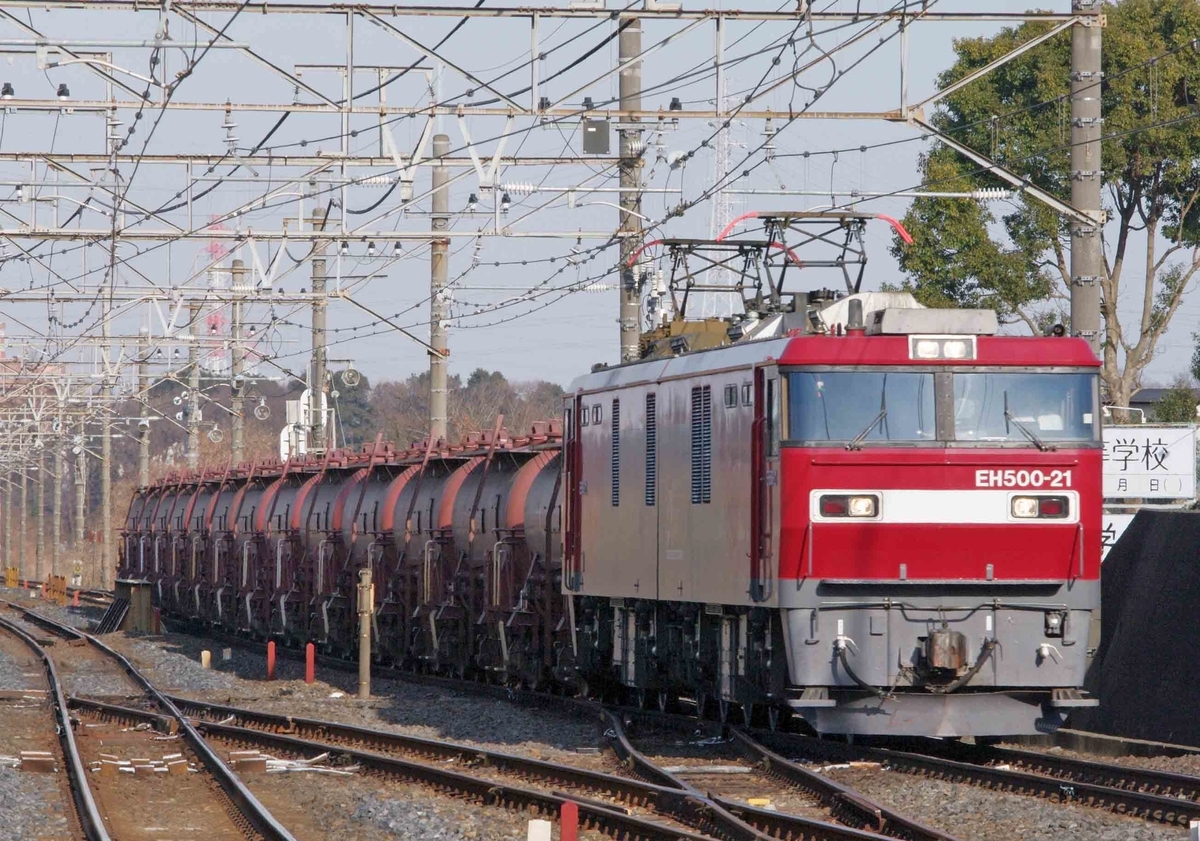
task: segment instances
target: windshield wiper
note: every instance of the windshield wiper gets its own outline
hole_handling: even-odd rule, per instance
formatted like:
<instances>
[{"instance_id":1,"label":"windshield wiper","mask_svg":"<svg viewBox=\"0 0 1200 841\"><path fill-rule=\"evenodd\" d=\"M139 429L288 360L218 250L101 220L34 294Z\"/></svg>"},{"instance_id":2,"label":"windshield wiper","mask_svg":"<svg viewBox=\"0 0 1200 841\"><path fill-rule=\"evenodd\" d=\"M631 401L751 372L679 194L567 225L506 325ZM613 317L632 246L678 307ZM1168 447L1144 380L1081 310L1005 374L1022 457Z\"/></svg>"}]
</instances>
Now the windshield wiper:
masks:
<instances>
[{"instance_id":1,"label":"windshield wiper","mask_svg":"<svg viewBox=\"0 0 1200 841\"><path fill-rule=\"evenodd\" d=\"M1009 423L1015 425L1022 434L1042 452L1053 450L1054 448L1046 443L1022 422L1012 415L1009 409L1007 391L1004 391L1004 416L1006 423L1006 436L1009 431Z\"/></svg>"},{"instance_id":2,"label":"windshield wiper","mask_svg":"<svg viewBox=\"0 0 1200 841\"><path fill-rule=\"evenodd\" d=\"M869 424L866 428L861 431L853 440L846 445L846 450L858 450L862 449L862 443L865 439L887 415L887 410L884 406Z\"/></svg>"}]
</instances>

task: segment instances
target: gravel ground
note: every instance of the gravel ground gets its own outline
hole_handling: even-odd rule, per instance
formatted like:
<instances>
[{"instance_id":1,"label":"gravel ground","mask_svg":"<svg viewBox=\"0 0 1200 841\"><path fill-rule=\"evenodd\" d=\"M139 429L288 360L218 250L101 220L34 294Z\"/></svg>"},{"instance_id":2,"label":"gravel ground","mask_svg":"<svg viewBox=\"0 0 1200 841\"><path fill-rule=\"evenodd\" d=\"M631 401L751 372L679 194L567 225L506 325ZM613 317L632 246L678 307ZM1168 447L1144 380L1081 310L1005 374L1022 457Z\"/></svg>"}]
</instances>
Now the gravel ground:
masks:
<instances>
[{"instance_id":1,"label":"gravel ground","mask_svg":"<svg viewBox=\"0 0 1200 841\"><path fill-rule=\"evenodd\" d=\"M44 688L45 684L44 672L34 654L23 642L4 631L0 630L0 690L11 690Z\"/></svg>"},{"instance_id":2,"label":"gravel ground","mask_svg":"<svg viewBox=\"0 0 1200 841\"><path fill-rule=\"evenodd\" d=\"M10 612L6 618L22 627L37 639L54 641L47 649L55 663L65 693L83 696L118 696L141 695L140 691L116 664L87 644L72 644L23 619L21 614Z\"/></svg>"},{"instance_id":3,"label":"gravel ground","mask_svg":"<svg viewBox=\"0 0 1200 841\"><path fill-rule=\"evenodd\" d=\"M51 619L85 631L91 630L104 614L105 608L93 605L82 604L77 608L69 606L62 607L52 602L29 597L27 590L0 588L0 599L18 601Z\"/></svg>"},{"instance_id":4,"label":"gravel ground","mask_svg":"<svg viewBox=\"0 0 1200 841\"><path fill-rule=\"evenodd\" d=\"M264 805L301 841L492 841L524 841L531 814L483 806L433 793L422 787L399 783L382 784L370 778L283 774L279 775L246 775L244 779ZM579 837L585 841L599 841L607 836L581 830ZM553 836L558 838L558 829L555 825Z\"/></svg>"},{"instance_id":5,"label":"gravel ground","mask_svg":"<svg viewBox=\"0 0 1200 841\"><path fill-rule=\"evenodd\" d=\"M600 751L596 724L550 711L522 708L503 701L400 681L374 680L372 700L358 701L356 674L318 667L316 682L310 686L303 682L303 663L277 659L277 681L265 682L265 652L234 647L227 662L213 642L182 634L159 636L112 634L105 637L106 642L129 657L161 689L205 701L248 707L274 713L326 720L434 739L448 740L611 772L614 762ZM205 670L199 665L200 651L207 648L213 651L213 669Z\"/></svg>"},{"instance_id":6,"label":"gravel ground","mask_svg":"<svg viewBox=\"0 0 1200 841\"><path fill-rule=\"evenodd\" d=\"M0 767L0 822L0 836L9 841L73 841L69 819L62 811L64 801L60 795L58 776L51 774L23 773L7 767Z\"/></svg>"},{"instance_id":7,"label":"gravel ground","mask_svg":"<svg viewBox=\"0 0 1200 841\"><path fill-rule=\"evenodd\" d=\"M1037 798L991 791L966 785L926 779L903 773L865 768L828 770L831 777L911 817L954 834L965 841L1094 841L1178 841L1186 837L1187 830L1079 806L1051 802Z\"/></svg>"}]
</instances>

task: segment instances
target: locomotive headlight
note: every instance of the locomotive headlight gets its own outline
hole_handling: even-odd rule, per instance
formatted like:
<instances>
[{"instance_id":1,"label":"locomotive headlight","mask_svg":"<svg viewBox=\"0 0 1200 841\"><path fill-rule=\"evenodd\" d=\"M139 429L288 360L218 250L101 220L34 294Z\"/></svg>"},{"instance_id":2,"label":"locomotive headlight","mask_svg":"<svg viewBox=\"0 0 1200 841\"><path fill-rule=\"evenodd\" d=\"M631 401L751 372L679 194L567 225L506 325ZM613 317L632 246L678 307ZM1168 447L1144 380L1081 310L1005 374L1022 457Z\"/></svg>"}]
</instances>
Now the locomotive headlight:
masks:
<instances>
[{"instance_id":1,"label":"locomotive headlight","mask_svg":"<svg viewBox=\"0 0 1200 841\"><path fill-rule=\"evenodd\" d=\"M917 359L937 359L940 355L940 351L939 342L935 340L917 340L914 346L914 354Z\"/></svg>"},{"instance_id":2,"label":"locomotive headlight","mask_svg":"<svg viewBox=\"0 0 1200 841\"><path fill-rule=\"evenodd\" d=\"M851 496L848 502L848 513L850 517L875 517L877 508L876 503L876 498L872 496Z\"/></svg>"},{"instance_id":3,"label":"locomotive headlight","mask_svg":"<svg viewBox=\"0 0 1200 841\"><path fill-rule=\"evenodd\" d=\"M1011 502L1011 510L1013 518L1034 518L1038 517L1039 506L1037 497L1025 496L1014 496Z\"/></svg>"},{"instance_id":4,"label":"locomotive headlight","mask_svg":"<svg viewBox=\"0 0 1200 841\"><path fill-rule=\"evenodd\" d=\"M949 359L963 359L967 357L968 353L968 347L966 342L957 340L953 341L946 341L942 343L942 357Z\"/></svg>"}]
</instances>

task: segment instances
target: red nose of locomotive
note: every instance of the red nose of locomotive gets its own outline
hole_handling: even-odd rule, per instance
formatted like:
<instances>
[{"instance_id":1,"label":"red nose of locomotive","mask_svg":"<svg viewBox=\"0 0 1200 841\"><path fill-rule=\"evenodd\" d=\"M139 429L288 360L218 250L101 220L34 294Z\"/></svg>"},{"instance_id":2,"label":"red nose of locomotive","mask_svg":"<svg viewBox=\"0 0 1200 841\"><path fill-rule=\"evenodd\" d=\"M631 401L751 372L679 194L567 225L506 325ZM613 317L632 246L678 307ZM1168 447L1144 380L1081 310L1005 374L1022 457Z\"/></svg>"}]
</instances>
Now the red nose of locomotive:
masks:
<instances>
[{"instance_id":1,"label":"red nose of locomotive","mask_svg":"<svg viewBox=\"0 0 1200 841\"><path fill-rule=\"evenodd\" d=\"M1098 603L1101 544L1101 457L1095 359L1082 340L910 335L797 338L779 367L784 384L779 460L780 600L789 639L791 682L803 691L792 704L821 730L848 732L971 734L1013 733L1057 725L1064 707L1093 703L1073 689L1083 683L1092 608Z\"/></svg>"}]
</instances>

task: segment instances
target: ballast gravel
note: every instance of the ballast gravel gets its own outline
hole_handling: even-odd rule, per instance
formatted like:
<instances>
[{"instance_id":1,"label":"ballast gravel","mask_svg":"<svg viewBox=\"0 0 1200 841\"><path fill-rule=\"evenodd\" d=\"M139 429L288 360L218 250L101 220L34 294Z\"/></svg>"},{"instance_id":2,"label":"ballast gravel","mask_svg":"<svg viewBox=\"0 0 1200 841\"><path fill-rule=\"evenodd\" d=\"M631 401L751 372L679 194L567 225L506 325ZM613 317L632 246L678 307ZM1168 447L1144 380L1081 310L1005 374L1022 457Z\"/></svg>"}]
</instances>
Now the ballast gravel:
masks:
<instances>
[{"instance_id":1,"label":"ballast gravel","mask_svg":"<svg viewBox=\"0 0 1200 841\"><path fill-rule=\"evenodd\" d=\"M9 841L72 841L69 817L61 812L62 799L59 793L59 782L55 775L23 772L7 767L0 767L0 836Z\"/></svg>"},{"instance_id":2,"label":"ballast gravel","mask_svg":"<svg viewBox=\"0 0 1200 841\"><path fill-rule=\"evenodd\" d=\"M918 777L910 774L878 769L854 767L829 769L825 772L834 779L913 818L953 834L965 841L1138 841L1179 841L1186 836L1186 829L1119 815L1101 810Z\"/></svg>"},{"instance_id":3,"label":"ballast gravel","mask_svg":"<svg viewBox=\"0 0 1200 841\"><path fill-rule=\"evenodd\" d=\"M0 631L0 690L40 689L44 684L43 669L33 653L24 644L7 633Z\"/></svg>"},{"instance_id":4,"label":"ballast gravel","mask_svg":"<svg viewBox=\"0 0 1200 841\"><path fill-rule=\"evenodd\" d=\"M358 700L356 674L318 666L314 685L303 682L303 663L278 657L274 682L266 682L265 644L260 652L244 647L232 647L228 662L222 656L222 644L184 634L171 633L161 636L111 634L104 637L105 642L130 658L159 689L201 701L253 708L270 713L325 720L433 739L441 739L599 770L612 771L612 758L601 751L597 723L557 712L520 707L504 700L405 681L374 679L371 700ZM199 663L202 649L212 652L212 669L204 670Z\"/></svg>"}]
</instances>

